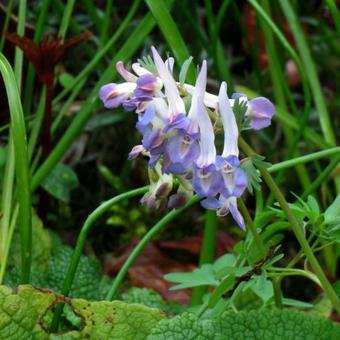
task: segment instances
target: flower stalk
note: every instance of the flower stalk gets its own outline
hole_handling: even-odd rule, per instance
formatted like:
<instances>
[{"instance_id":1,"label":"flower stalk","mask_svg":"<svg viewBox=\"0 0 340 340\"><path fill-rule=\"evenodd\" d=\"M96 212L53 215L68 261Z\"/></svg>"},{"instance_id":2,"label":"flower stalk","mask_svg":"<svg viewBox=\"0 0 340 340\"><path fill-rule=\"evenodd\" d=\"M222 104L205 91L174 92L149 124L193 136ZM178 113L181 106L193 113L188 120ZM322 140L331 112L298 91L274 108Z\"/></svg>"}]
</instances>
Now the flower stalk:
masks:
<instances>
[{"instance_id":1,"label":"flower stalk","mask_svg":"<svg viewBox=\"0 0 340 340\"><path fill-rule=\"evenodd\" d=\"M337 295L332 286L328 280L325 274L306 239L302 229L297 219L296 219L282 193L270 174L265 168L258 168L263 178L267 185L274 195L283 211L284 211L289 222L292 230L293 231L313 270L315 274L318 278L323 289L327 295L336 311L340 314L340 301ZM255 154L251 147L247 144L245 140L241 137L239 140L239 144L242 150L249 156Z\"/></svg>"}]
</instances>

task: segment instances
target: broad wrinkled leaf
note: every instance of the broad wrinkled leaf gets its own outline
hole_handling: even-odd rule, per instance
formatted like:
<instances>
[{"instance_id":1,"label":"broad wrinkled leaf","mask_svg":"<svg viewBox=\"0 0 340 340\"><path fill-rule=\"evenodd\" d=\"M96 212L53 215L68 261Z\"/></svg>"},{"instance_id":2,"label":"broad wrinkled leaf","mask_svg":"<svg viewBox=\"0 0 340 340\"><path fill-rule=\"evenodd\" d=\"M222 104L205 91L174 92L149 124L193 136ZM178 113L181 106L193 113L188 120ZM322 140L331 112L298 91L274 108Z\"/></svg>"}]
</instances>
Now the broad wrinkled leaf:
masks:
<instances>
[{"instance_id":1,"label":"broad wrinkled leaf","mask_svg":"<svg viewBox=\"0 0 340 340\"><path fill-rule=\"evenodd\" d=\"M174 273L168 274L164 276L167 281L180 283L170 288L171 290L178 289L182 289L191 287L195 287L205 285L217 285L219 282L215 279L212 265L204 265L200 268L198 268L193 271L189 273Z\"/></svg>"},{"instance_id":2,"label":"broad wrinkled leaf","mask_svg":"<svg viewBox=\"0 0 340 340\"><path fill-rule=\"evenodd\" d=\"M161 320L166 317L159 310L136 304L127 304L121 301L112 301L114 302L102 301L91 302L81 299L66 299L51 292L36 289L27 285L19 286L16 291L4 286L0 286L0 339L14 340L29 339L39 340L84 339L119 339L130 340L146 339L151 330ZM66 302L77 316L83 319L83 328L78 330L74 330L61 334L48 334L49 325L44 322L49 319L46 315L55 304L61 302Z\"/></svg>"},{"instance_id":3,"label":"broad wrinkled leaf","mask_svg":"<svg viewBox=\"0 0 340 340\"><path fill-rule=\"evenodd\" d=\"M298 312L291 310L270 310L265 309L246 312L225 312L219 317L212 320L206 319L199 319L196 315L187 313L183 314L172 319L159 322L148 337L148 340L225 340L255 339L262 340L282 340L297 339L320 340L336 340L340 338L340 325L328 320L309 313L302 312Z\"/></svg>"},{"instance_id":4,"label":"broad wrinkled leaf","mask_svg":"<svg viewBox=\"0 0 340 340\"><path fill-rule=\"evenodd\" d=\"M79 184L77 176L73 169L61 163L59 163L52 171L47 178L43 181L42 186L46 191L56 198L68 204L70 200L70 194L73 189L77 188Z\"/></svg>"}]
</instances>

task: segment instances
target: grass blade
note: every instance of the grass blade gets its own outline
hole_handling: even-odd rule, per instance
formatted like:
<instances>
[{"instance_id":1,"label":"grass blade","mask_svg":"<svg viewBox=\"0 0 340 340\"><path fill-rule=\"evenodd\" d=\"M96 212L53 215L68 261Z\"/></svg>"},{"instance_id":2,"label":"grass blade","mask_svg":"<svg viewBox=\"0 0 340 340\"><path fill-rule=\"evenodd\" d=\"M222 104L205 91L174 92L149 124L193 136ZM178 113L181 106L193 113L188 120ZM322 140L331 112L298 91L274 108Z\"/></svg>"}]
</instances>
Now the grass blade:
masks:
<instances>
[{"instance_id":1,"label":"grass blade","mask_svg":"<svg viewBox=\"0 0 340 340\"><path fill-rule=\"evenodd\" d=\"M10 111L11 121L11 131L13 139L15 158L17 197L19 204L19 222L21 237L22 271L21 278L21 283L29 283L31 260L32 236L31 205L30 181L27 144L26 137L26 130L19 92L14 73L10 65L4 55L0 52L0 69L4 82L7 94Z\"/></svg>"}]
</instances>

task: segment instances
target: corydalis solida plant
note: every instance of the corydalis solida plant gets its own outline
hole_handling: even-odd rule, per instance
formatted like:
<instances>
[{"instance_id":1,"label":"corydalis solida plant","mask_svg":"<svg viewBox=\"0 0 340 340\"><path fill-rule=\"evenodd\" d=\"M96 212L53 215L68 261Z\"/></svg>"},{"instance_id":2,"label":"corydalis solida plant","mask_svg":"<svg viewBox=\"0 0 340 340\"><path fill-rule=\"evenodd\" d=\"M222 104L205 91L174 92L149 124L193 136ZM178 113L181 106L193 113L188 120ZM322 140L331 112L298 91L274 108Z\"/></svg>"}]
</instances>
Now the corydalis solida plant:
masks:
<instances>
[{"instance_id":1,"label":"corydalis solida plant","mask_svg":"<svg viewBox=\"0 0 340 340\"><path fill-rule=\"evenodd\" d=\"M132 63L134 74L126 70L122 62L117 62L117 71L126 81L120 84L112 83L105 85L100 89L99 96L106 108L115 108L121 106L128 111L136 111L138 119L136 126L142 137L141 144L134 147L128 157L133 160L141 153L149 157L150 190L141 200L151 208L166 206L176 208L182 205L195 193L202 198L201 205L208 209L214 209L220 217L230 213L241 228L245 228L244 220L237 207L237 198L243 194L248 184L247 174L240 168L238 143L239 129L233 109L236 103L246 106L243 117L243 122L248 128L258 130L269 126L275 111L273 104L267 98L261 97L250 100L243 94L235 93L230 100L227 94L227 84L222 82L218 96L206 92L207 64L204 60L194 86L175 82L173 75L174 59L169 57L164 63L154 46L152 51L154 67L145 67L139 63ZM223 125L224 141L223 152L218 156L215 145L215 131L208 111L214 111ZM171 195L174 179L178 179L179 185L177 192ZM190 105L184 105L189 101Z\"/></svg>"}]
</instances>

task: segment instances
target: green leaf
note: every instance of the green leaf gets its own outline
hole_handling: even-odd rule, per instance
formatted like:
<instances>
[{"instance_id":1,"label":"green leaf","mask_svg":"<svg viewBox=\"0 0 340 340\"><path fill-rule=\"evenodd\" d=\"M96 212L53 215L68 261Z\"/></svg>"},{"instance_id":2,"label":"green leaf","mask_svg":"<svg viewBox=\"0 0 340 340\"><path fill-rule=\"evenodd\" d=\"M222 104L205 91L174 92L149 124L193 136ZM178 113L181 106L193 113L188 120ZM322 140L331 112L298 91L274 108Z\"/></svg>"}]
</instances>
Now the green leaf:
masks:
<instances>
[{"instance_id":1,"label":"green leaf","mask_svg":"<svg viewBox=\"0 0 340 340\"><path fill-rule=\"evenodd\" d=\"M37 216L33 214L33 247L32 251L33 259L32 264L31 283L38 287L52 289L55 293L60 293L73 252L72 248L68 246L62 245L60 240L56 235L51 233L44 229L41 222ZM82 255L80 259L75 277L70 292L70 297L84 298L92 300L101 299L105 297L112 283L112 280L103 275L100 264L96 258ZM18 269L21 263L20 248L20 237L19 233L15 233L11 247L9 262L9 269L6 274L4 282L12 287L18 286L20 277Z\"/></svg>"},{"instance_id":2,"label":"green leaf","mask_svg":"<svg viewBox=\"0 0 340 340\"><path fill-rule=\"evenodd\" d=\"M5 164L6 164L7 156L7 147L2 147L1 145L0 150L0 169L4 168Z\"/></svg>"},{"instance_id":3,"label":"green leaf","mask_svg":"<svg viewBox=\"0 0 340 340\"><path fill-rule=\"evenodd\" d=\"M73 86L75 78L71 74L64 72L66 73L62 73L59 77L59 81L62 87L68 89L69 89Z\"/></svg>"},{"instance_id":4,"label":"green leaf","mask_svg":"<svg viewBox=\"0 0 340 340\"><path fill-rule=\"evenodd\" d=\"M244 170L248 178L248 190L252 195L254 192L254 190L257 191L261 190L261 186L260 184L262 181L260 176L256 168L253 163L251 158L248 158L243 161L242 162L240 167Z\"/></svg>"},{"instance_id":5,"label":"green leaf","mask_svg":"<svg viewBox=\"0 0 340 340\"><path fill-rule=\"evenodd\" d=\"M235 280L235 275L231 275L227 277L215 288L215 289L211 295L208 302L208 307L214 307L221 298L223 294L229 291L233 287Z\"/></svg>"},{"instance_id":6,"label":"green leaf","mask_svg":"<svg viewBox=\"0 0 340 340\"><path fill-rule=\"evenodd\" d=\"M50 234L43 226L41 221L36 214L32 214L32 270L36 270L42 273L46 272L48 266L48 262L51 256L52 252L52 243ZM8 262L8 267L17 269L21 267L21 250L20 235L19 231L15 231L11 244Z\"/></svg>"},{"instance_id":7,"label":"green leaf","mask_svg":"<svg viewBox=\"0 0 340 340\"><path fill-rule=\"evenodd\" d=\"M159 310L136 304L127 304L121 301L100 301L92 302L81 299L66 299L51 292L44 290L40 290L27 285L17 287L16 291L4 286L0 286L0 339L16 340L27 339L41 340L90 339L118 339L131 340L146 339L150 332L164 316ZM55 304L61 302L66 302L77 316L81 318L83 322L83 328L79 330L72 330L62 334L48 334L49 325L45 322L50 319L47 315Z\"/></svg>"},{"instance_id":8,"label":"green leaf","mask_svg":"<svg viewBox=\"0 0 340 340\"><path fill-rule=\"evenodd\" d=\"M258 295L263 301L265 303L270 299L272 298L274 293L273 286L272 282L269 280L267 280L263 272L262 276L255 276L253 280L250 280L254 282L250 287L256 295Z\"/></svg>"},{"instance_id":9,"label":"green leaf","mask_svg":"<svg viewBox=\"0 0 340 340\"><path fill-rule=\"evenodd\" d=\"M270 340L277 339L282 340L297 339L320 340L335 340L340 338L340 325L324 318L319 317L310 313L300 312L289 310L263 309L253 311L236 313L232 312L226 312L214 319L200 319L194 314L185 313L172 319L159 322L148 337L147 340L222 340L226 339L231 340L249 339Z\"/></svg>"},{"instance_id":10,"label":"green leaf","mask_svg":"<svg viewBox=\"0 0 340 340\"><path fill-rule=\"evenodd\" d=\"M147 340L212 340L216 338L214 338L215 330L215 325L213 321L208 319L204 319L202 320L198 319L196 315L189 313L185 313L180 316L166 321L167 322L159 322L157 326L153 329L151 333L147 338Z\"/></svg>"},{"instance_id":11,"label":"green leaf","mask_svg":"<svg viewBox=\"0 0 340 340\"><path fill-rule=\"evenodd\" d=\"M325 223L330 224L332 224L340 218L340 194L338 194L336 198L332 204L328 207L324 214Z\"/></svg>"},{"instance_id":12,"label":"green leaf","mask_svg":"<svg viewBox=\"0 0 340 340\"><path fill-rule=\"evenodd\" d=\"M193 59L193 58L191 55L189 58L185 60L181 68L179 76L179 80L180 84L184 84L186 79L188 70Z\"/></svg>"},{"instance_id":13,"label":"green leaf","mask_svg":"<svg viewBox=\"0 0 340 340\"><path fill-rule=\"evenodd\" d=\"M241 167L246 173L248 177L248 190L252 195L255 189L257 191L261 189L260 183L262 182L259 172L256 170L259 168L267 168L271 166L271 163L267 162L264 161L265 157L257 154L253 154L252 156L246 159L241 163Z\"/></svg>"},{"instance_id":14,"label":"green leaf","mask_svg":"<svg viewBox=\"0 0 340 340\"><path fill-rule=\"evenodd\" d=\"M214 277L214 273L212 265L206 264L199 268L195 269L194 271L186 273L187 272L179 273L171 273L164 276L165 279L172 282L177 282L180 283L170 288L174 290L207 285L211 285L215 286L219 283Z\"/></svg>"},{"instance_id":15,"label":"green leaf","mask_svg":"<svg viewBox=\"0 0 340 340\"><path fill-rule=\"evenodd\" d=\"M102 275L100 264L96 258L82 255L80 259L72 286L69 295L70 297L85 298L91 300L103 298L103 294L100 290ZM46 274L46 287L52 289L55 293L60 293L68 268L74 250L68 246L63 245L56 249L55 248L53 255L50 260L48 266L48 270Z\"/></svg>"},{"instance_id":16,"label":"green leaf","mask_svg":"<svg viewBox=\"0 0 340 340\"><path fill-rule=\"evenodd\" d=\"M73 189L77 188L79 184L77 176L73 169L66 165L59 163L51 172L47 178L43 181L42 186L46 191L56 198L68 204L70 200L70 194Z\"/></svg>"},{"instance_id":17,"label":"green leaf","mask_svg":"<svg viewBox=\"0 0 340 340\"><path fill-rule=\"evenodd\" d=\"M317 200L311 195L309 195L307 201L307 203L311 211L314 211L317 216L321 215L320 214L320 210Z\"/></svg>"},{"instance_id":18,"label":"green leaf","mask_svg":"<svg viewBox=\"0 0 340 340\"><path fill-rule=\"evenodd\" d=\"M164 301L162 297L155 291L151 289L145 288L141 288L133 287L121 295L122 300L127 303L131 304L132 303L136 303L145 305L153 308L157 308L163 311L168 315L176 315L182 313L184 310L185 306L180 304L175 301Z\"/></svg>"},{"instance_id":19,"label":"green leaf","mask_svg":"<svg viewBox=\"0 0 340 340\"><path fill-rule=\"evenodd\" d=\"M268 168L272 166L273 165L269 162L264 161L265 157L261 155L255 154L254 153L251 157L253 164L258 168Z\"/></svg>"}]
</instances>

